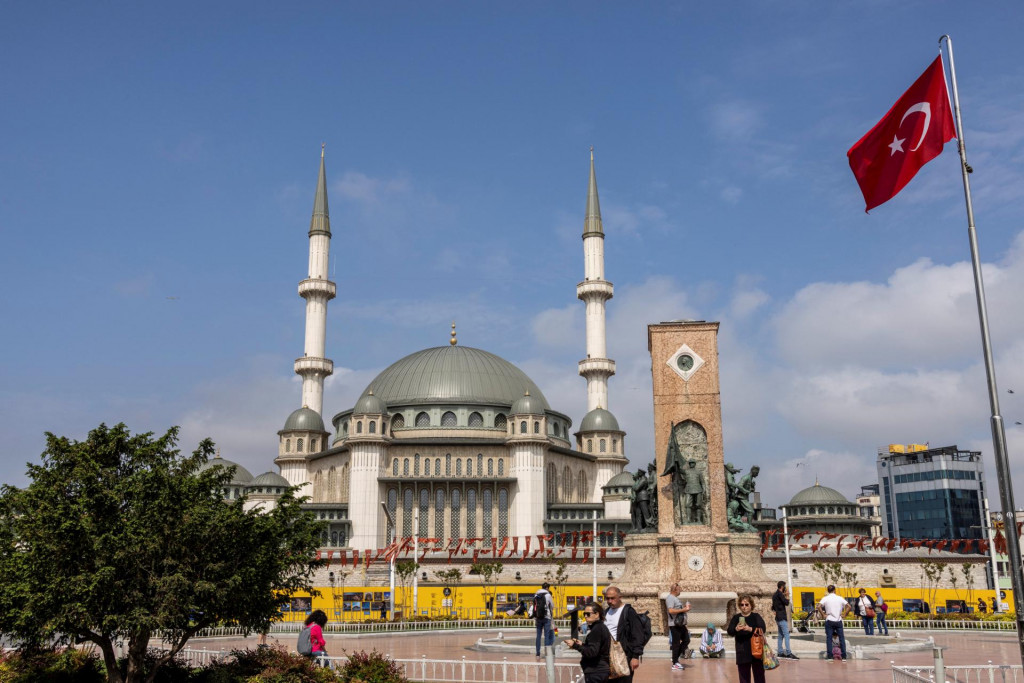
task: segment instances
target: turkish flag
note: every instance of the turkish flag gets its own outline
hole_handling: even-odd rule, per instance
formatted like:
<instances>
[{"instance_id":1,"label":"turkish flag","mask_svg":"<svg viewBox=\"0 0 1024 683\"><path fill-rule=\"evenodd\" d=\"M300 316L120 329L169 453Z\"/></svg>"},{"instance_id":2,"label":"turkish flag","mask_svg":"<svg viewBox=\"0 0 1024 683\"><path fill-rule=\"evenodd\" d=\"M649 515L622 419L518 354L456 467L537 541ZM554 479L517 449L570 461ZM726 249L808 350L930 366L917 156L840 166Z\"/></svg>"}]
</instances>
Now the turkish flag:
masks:
<instances>
[{"instance_id":1,"label":"turkish flag","mask_svg":"<svg viewBox=\"0 0 1024 683\"><path fill-rule=\"evenodd\" d=\"M939 56L893 106L883 118L847 152L849 162L866 202L866 212L891 199L913 178L921 167L940 154L946 142L956 137L941 56Z\"/></svg>"}]
</instances>

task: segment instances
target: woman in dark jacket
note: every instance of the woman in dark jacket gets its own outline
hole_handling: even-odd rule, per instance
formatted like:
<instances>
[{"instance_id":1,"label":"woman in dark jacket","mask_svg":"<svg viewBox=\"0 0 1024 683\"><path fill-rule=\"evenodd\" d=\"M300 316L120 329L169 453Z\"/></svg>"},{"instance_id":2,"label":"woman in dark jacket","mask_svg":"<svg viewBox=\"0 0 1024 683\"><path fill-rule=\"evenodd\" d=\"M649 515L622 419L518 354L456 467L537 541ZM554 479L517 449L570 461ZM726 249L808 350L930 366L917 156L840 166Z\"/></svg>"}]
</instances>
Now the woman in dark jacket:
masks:
<instances>
[{"instance_id":1,"label":"woman in dark jacket","mask_svg":"<svg viewBox=\"0 0 1024 683\"><path fill-rule=\"evenodd\" d=\"M737 605L739 612L732 617L727 629L727 633L735 638L736 659L740 683L751 683L751 673L755 683L765 683L765 675L761 659L751 654L751 640L755 630L759 628L764 633L766 629L765 622L761 616L753 611L753 598L748 595L741 595L738 599Z\"/></svg>"},{"instance_id":2,"label":"woman in dark jacket","mask_svg":"<svg viewBox=\"0 0 1024 683\"><path fill-rule=\"evenodd\" d=\"M604 612L602 607L594 602L585 606L583 613L587 629L586 639L582 643L577 639L568 639L564 641L565 645L581 653L581 667L583 671L585 683L605 683L609 680L610 666L609 660L611 641L611 636L607 626L603 623L604 617Z\"/></svg>"}]
</instances>

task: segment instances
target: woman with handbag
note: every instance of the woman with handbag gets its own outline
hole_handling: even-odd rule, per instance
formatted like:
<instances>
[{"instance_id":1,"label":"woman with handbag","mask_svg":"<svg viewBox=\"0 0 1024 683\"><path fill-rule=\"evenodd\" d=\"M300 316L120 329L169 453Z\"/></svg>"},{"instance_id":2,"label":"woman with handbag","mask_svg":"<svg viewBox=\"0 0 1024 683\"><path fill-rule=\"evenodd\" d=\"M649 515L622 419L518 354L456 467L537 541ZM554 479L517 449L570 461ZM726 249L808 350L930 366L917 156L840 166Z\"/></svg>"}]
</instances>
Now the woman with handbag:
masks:
<instances>
[{"instance_id":1,"label":"woman with handbag","mask_svg":"<svg viewBox=\"0 0 1024 683\"><path fill-rule=\"evenodd\" d=\"M765 644L764 634L766 626L762 617L753 611L753 598L748 595L741 595L737 602L738 613L734 614L727 628L727 633L735 638L736 660L740 683L751 683L753 674L753 683L765 683L764 668L762 662L763 648Z\"/></svg>"},{"instance_id":2,"label":"woman with handbag","mask_svg":"<svg viewBox=\"0 0 1024 683\"><path fill-rule=\"evenodd\" d=\"M602 607L595 603L588 603L583 610L583 616L585 620L586 638L582 643L577 639L568 639L564 641L565 645L581 653L581 667L583 671L585 683L605 683L609 680L610 666L609 661L611 642L611 635L604 623L604 612Z\"/></svg>"},{"instance_id":3,"label":"woman with handbag","mask_svg":"<svg viewBox=\"0 0 1024 683\"><path fill-rule=\"evenodd\" d=\"M866 635L874 635L874 622L876 617L875 600L868 596L865 589L861 588L859 591L859 595L854 604L854 613L862 619L862 624Z\"/></svg>"}]
</instances>

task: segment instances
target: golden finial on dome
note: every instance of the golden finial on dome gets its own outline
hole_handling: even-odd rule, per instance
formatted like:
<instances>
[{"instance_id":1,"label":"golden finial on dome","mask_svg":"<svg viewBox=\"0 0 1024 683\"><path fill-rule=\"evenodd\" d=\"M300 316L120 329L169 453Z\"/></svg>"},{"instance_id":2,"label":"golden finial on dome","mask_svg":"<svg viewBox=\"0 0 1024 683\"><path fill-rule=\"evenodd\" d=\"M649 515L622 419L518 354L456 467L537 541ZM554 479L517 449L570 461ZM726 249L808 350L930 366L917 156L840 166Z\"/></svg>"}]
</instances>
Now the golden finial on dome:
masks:
<instances>
[{"instance_id":1,"label":"golden finial on dome","mask_svg":"<svg viewBox=\"0 0 1024 683\"><path fill-rule=\"evenodd\" d=\"M454 346L457 345L456 328L456 323L453 321L451 325L451 332L450 345Z\"/></svg>"}]
</instances>

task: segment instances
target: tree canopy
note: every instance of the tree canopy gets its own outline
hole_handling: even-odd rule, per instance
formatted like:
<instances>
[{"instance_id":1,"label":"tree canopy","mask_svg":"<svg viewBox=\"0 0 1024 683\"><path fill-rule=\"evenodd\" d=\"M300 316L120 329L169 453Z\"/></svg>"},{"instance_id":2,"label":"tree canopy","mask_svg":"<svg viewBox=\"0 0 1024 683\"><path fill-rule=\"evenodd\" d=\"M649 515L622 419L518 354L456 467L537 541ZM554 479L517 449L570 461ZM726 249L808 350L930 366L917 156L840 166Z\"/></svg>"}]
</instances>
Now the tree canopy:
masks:
<instances>
[{"instance_id":1,"label":"tree canopy","mask_svg":"<svg viewBox=\"0 0 1024 683\"><path fill-rule=\"evenodd\" d=\"M290 591L311 590L310 581L320 562L314 558L322 527L310 512L302 510L293 490L288 490L272 509L244 510L244 499L225 500L224 492L233 474L225 467L201 468L213 452L213 443L205 439L189 457L177 451L177 427L156 438L150 433L132 435L122 423L110 428L101 423L82 443L48 433L41 465L28 465L29 485L24 488L5 486L0 491L0 631L25 646L68 643L73 639L95 643L102 654L110 683L153 681L159 666L172 657L198 630L217 623L255 630L266 629ZM144 672L145 653L151 645L167 648L155 667ZM123 677L117 666L115 642L126 643L127 672Z\"/></svg>"}]
</instances>

